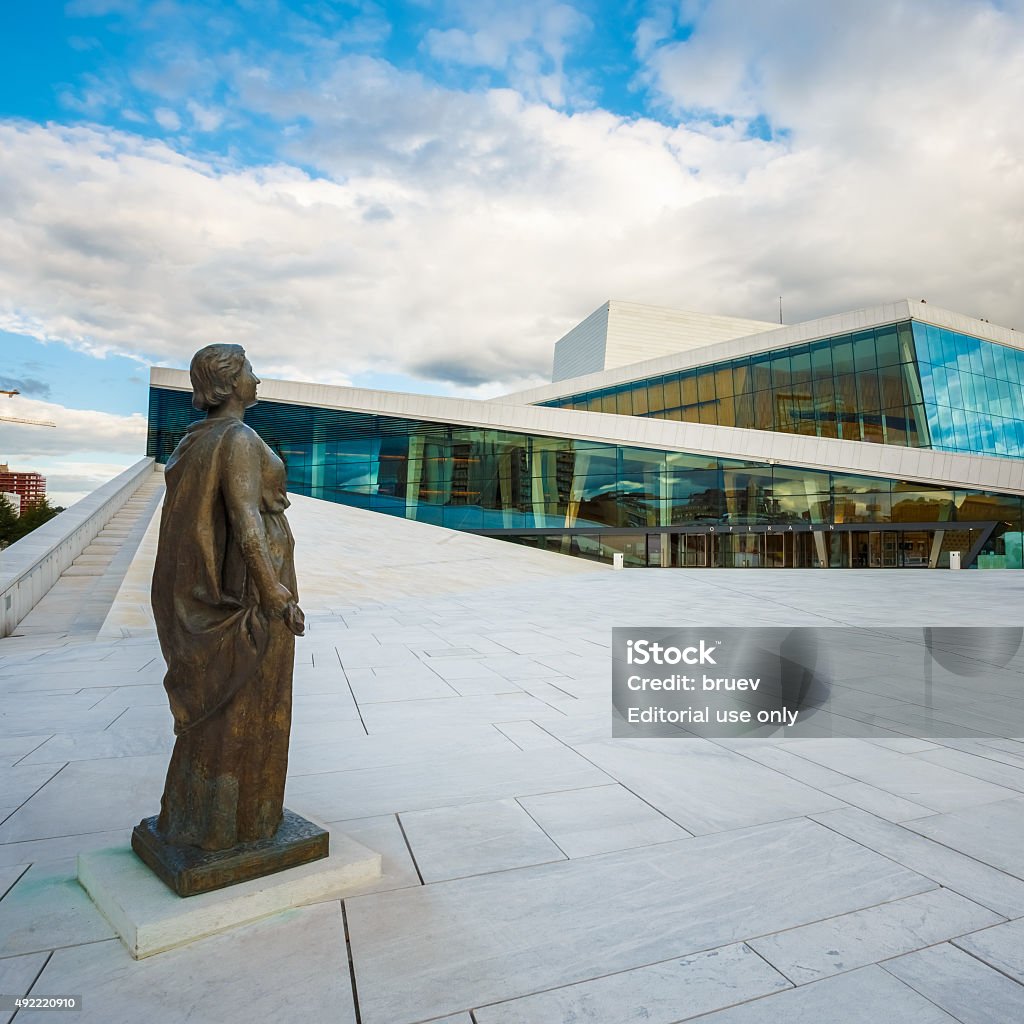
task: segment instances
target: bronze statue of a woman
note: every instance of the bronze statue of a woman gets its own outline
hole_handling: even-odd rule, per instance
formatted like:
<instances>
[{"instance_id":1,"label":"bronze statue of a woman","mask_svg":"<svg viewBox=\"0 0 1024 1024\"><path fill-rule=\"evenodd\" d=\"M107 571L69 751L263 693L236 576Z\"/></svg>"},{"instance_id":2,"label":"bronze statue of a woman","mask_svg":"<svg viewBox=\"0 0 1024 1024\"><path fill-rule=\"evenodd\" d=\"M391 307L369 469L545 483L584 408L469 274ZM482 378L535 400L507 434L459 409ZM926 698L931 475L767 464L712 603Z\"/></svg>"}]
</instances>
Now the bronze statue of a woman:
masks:
<instances>
[{"instance_id":1,"label":"bronze statue of a woman","mask_svg":"<svg viewBox=\"0 0 1024 1024\"><path fill-rule=\"evenodd\" d=\"M205 419L192 423L165 466L166 488L152 588L152 605L167 670L164 682L174 719L176 737L158 817L145 819L133 833L133 849L179 894L188 895L326 855L326 833L283 808L290 727L294 638L304 633L304 616L297 603L292 534L284 514L287 505L284 463L243 420L244 411L256 403L257 378L241 346L215 343L196 353L190 366L194 406L208 413ZM281 858L279 846L308 840L311 828L322 836L320 853ZM239 871L237 858L210 852L239 851L248 865ZM270 857L274 865L254 869L253 862Z\"/></svg>"}]
</instances>

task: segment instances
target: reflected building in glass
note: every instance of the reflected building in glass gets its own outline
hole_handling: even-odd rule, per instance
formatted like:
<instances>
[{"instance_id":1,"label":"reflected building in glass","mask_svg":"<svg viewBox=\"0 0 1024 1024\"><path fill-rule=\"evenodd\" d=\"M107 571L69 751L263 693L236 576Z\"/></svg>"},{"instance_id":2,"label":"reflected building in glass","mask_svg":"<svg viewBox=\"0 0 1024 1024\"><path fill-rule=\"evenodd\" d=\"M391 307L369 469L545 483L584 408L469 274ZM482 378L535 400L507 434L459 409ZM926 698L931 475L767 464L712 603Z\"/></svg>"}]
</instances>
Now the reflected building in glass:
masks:
<instances>
[{"instance_id":1,"label":"reflected building in glass","mask_svg":"<svg viewBox=\"0 0 1024 1024\"><path fill-rule=\"evenodd\" d=\"M787 327L695 315L675 353L607 368L488 402L266 380L246 420L286 462L289 490L340 503L607 562L621 552L627 565L656 567L947 568L1021 568L1024 477L1024 350L1013 331L909 300ZM151 373L149 454L164 463L193 418L188 373L155 367ZM573 332L560 342L562 365L592 365L602 340L588 327L579 353L572 352ZM667 318L631 306L640 341ZM637 351L633 338L619 339L616 351ZM658 336L655 350L664 352L673 340Z\"/></svg>"}]
</instances>

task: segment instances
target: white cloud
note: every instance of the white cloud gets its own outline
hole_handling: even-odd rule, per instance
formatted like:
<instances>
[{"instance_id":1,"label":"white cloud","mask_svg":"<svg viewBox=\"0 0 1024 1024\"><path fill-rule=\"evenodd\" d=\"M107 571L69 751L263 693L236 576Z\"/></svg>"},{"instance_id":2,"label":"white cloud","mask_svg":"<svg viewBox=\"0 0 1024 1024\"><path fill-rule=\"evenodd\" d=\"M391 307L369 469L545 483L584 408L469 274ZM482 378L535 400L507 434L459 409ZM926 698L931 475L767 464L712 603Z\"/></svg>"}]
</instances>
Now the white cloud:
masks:
<instances>
[{"instance_id":1,"label":"white cloud","mask_svg":"<svg viewBox=\"0 0 1024 1024\"><path fill-rule=\"evenodd\" d=\"M954 0L894 4L879 0L849 6L798 0L776 5L752 5L736 0L720 0L692 11L693 33L685 42L668 42L650 53L647 77L674 111L702 110L715 118L766 119L782 135L787 153L751 172L735 203L717 205L714 223L707 219L701 229L745 245L738 264L748 282L775 280L805 315L897 295L922 294L938 303L1020 327L1024 325L1024 291L1014 267L1024 209L1024 120L1024 6Z\"/></svg>"},{"instance_id":2,"label":"white cloud","mask_svg":"<svg viewBox=\"0 0 1024 1024\"><path fill-rule=\"evenodd\" d=\"M164 107L158 107L153 114L155 120L160 127L171 132L178 131L181 127L181 120L178 114L174 110Z\"/></svg>"},{"instance_id":3,"label":"white cloud","mask_svg":"<svg viewBox=\"0 0 1024 1024\"><path fill-rule=\"evenodd\" d=\"M190 116L196 128L204 132L214 132L222 125L225 116L224 111L202 105L190 99L186 105Z\"/></svg>"},{"instance_id":4,"label":"white cloud","mask_svg":"<svg viewBox=\"0 0 1024 1024\"><path fill-rule=\"evenodd\" d=\"M140 414L121 416L98 411L73 409L57 404L20 397L5 399L0 407L0 416L53 422L55 427L21 424L0 418L3 441L0 459L18 471L37 471L47 477L47 495L52 504L68 506L145 456L146 444L146 419Z\"/></svg>"},{"instance_id":5,"label":"white cloud","mask_svg":"<svg viewBox=\"0 0 1024 1024\"><path fill-rule=\"evenodd\" d=\"M424 35L423 46L438 61L505 72L510 85L528 98L539 99L557 106L566 103L570 89L564 66L566 56L573 42L579 43L592 27L590 19L571 5L543 0L530 0L511 6L505 3L483 0L449 3L452 15L460 22L456 28L431 29Z\"/></svg>"},{"instance_id":6,"label":"white cloud","mask_svg":"<svg viewBox=\"0 0 1024 1024\"><path fill-rule=\"evenodd\" d=\"M569 117L501 91L477 97L422 88L399 109L393 100L410 82L390 75L368 90L362 80L342 83L350 94L340 108L365 118L396 109L392 135L383 119L371 137L359 122L343 125L351 145L327 123L307 144L339 180L349 166L348 181L316 180L286 165L250 170L217 167L189 159L158 143L99 129L1 125L0 136L7 156L0 191L18 199L19 221L0 221L0 297L0 327L97 351L143 352L179 364L196 348L213 340L236 341L249 347L256 366L288 365L306 377L376 371L420 373L467 384L487 381L512 385L547 369L553 340L611 293L656 298L680 266L649 243L666 212L714 194L715 189L687 171L686 164L714 162L727 178L744 158L726 150L764 151L763 143L719 142L646 122L631 124L598 111ZM409 117L422 125L414 138L407 131Z\"/></svg>"},{"instance_id":7,"label":"white cloud","mask_svg":"<svg viewBox=\"0 0 1024 1024\"><path fill-rule=\"evenodd\" d=\"M72 409L58 404L19 396L12 399L4 399L0 411L0 422L3 432L3 459L13 465L19 459L27 459L39 456L61 456L77 451L136 453L136 458L144 458L146 445L146 418L138 413L126 416L91 410ZM12 422L12 418L52 422L54 427L29 425Z\"/></svg>"},{"instance_id":8,"label":"white cloud","mask_svg":"<svg viewBox=\"0 0 1024 1024\"><path fill-rule=\"evenodd\" d=\"M254 67L231 82L236 104L273 124L309 126L282 133L282 162L253 170L189 157L163 144L106 129L0 123L0 326L92 350L140 353L182 366L197 347L218 339L246 344L259 373L341 381L370 373L419 374L462 387L514 388L548 371L553 341L610 296L772 320L780 292L791 320L911 295L1024 329L1024 296L1017 263L1024 212L1024 32L1018 11L944 0L920 4L826 5L794 2L766 7L722 0L699 10L693 34L684 44L664 43L662 14L644 27L650 85L676 110L706 109L717 121L676 127L592 110L569 115L508 89L474 93L447 89L371 57L342 57L321 80ZM760 115L787 132L770 141L746 137L746 120ZM510 59L496 42L493 60Z\"/></svg>"}]
</instances>

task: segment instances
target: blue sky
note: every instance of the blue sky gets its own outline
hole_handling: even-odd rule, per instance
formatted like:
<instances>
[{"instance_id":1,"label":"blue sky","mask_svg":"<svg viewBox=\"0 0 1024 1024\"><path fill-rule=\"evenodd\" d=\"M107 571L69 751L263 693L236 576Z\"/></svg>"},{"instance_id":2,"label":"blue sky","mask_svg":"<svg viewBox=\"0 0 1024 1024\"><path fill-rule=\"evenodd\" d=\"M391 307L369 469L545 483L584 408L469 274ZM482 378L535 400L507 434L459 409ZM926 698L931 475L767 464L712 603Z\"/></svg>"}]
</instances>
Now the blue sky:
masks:
<instances>
[{"instance_id":1,"label":"blue sky","mask_svg":"<svg viewBox=\"0 0 1024 1024\"><path fill-rule=\"evenodd\" d=\"M142 453L149 364L184 366L199 345L224 339L244 343L261 375L485 398L544 380L556 338L609 297L772 320L782 293L790 321L910 295L1024 328L1018 259L1022 198L1024 14L1020 1L928 0L823 5L815 0L686 0L625 3L467 0L389 4L308 0L42 0L4 6L0 22L0 377L24 395L1 403L7 414L54 420L57 430L0 424L0 461L47 472L58 500L72 500Z\"/></svg>"}]
</instances>

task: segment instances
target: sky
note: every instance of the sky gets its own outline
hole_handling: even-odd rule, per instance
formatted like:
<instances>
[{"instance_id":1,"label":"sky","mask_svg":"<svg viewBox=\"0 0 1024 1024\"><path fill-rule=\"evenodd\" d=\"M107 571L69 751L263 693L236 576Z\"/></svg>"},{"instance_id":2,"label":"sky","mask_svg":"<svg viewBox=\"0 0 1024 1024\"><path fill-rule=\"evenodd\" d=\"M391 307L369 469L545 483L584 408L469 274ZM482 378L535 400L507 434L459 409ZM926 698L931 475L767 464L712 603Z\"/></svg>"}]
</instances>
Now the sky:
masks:
<instances>
[{"instance_id":1,"label":"sky","mask_svg":"<svg viewBox=\"0 0 1024 1024\"><path fill-rule=\"evenodd\" d=\"M46 473L51 500L68 505L144 455L149 365L186 367L194 350L216 340L243 344L260 376L484 398L547 381L554 341L609 298L767 320L776 320L780 294L788 323L910 296L1024 330L1024 0L573 0L414 0L404 3L321 0L35 0L0 6L0 389L20 389L16 398L0 397L0 415L52 421L57 428L0 423L0 462Z\"/></svg>"}]
</instances>

